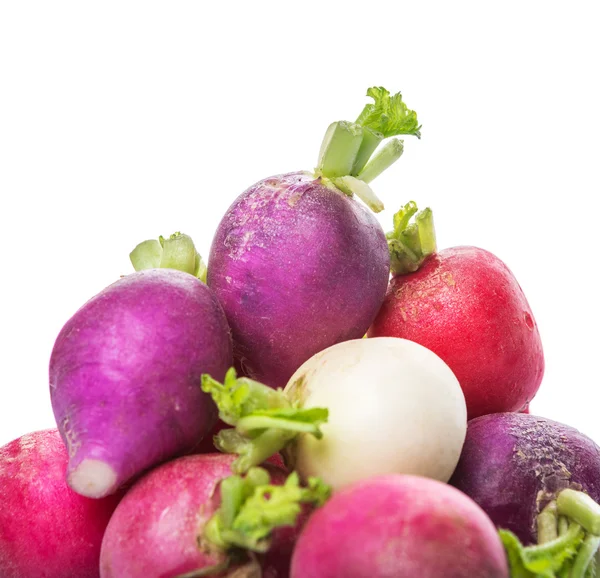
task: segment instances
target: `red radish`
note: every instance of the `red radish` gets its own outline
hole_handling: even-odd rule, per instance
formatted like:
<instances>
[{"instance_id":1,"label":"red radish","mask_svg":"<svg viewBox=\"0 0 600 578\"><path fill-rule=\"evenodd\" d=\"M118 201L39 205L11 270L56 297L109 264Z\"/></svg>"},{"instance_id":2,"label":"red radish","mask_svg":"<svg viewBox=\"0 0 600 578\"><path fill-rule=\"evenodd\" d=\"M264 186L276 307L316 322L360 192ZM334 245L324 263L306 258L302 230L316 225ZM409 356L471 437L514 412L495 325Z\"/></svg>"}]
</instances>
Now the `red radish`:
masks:
<instances>
[{"instance_id":1,"label":"red radish","mask_svg":"<svg viewBox=\"0 0 600 578\"><path fill-rule=\"evenodd\" d=\"M322 507L313 513L298 539L292 561L291 578L509 578L507 562L501 541L492 522L475 502L451 486L426 478L402 475L388 475L367 479L339 491Z\"/></svg>"},{"instance_id":2,"label":"red radish","mask_svg":"<svg viewBox=\"0 0 600 578\"><path fill-rule=\"evenodd\" d=\"M67 451L56 428L27 434L0 448L0 577L5 578L98 578L100 549L102 538L110 517L120 498L117 494L101 500L93 500L78 495L67 486L65 479L65 471L68 459Z\"/></svg>"},{"instance_id":3,"label":"red radish","mask_svg":"<svg viewBox=\"0 0 600 578\"><path fill-rule=\"evenodd\" d=\"M232 344L226 318L216 298L207 286L191 274L171 269L152 269L132 273L112 284L82 306L62 329L53 348L50 364L50 387L52 404L57 424L69 451L68 483L77 493L96 498L107 495L148 468L175 456L190 452L212 428L217 418L216 405L200 389L202 372L211 372L223 376L232 363Z\"/></svg>"},{"instance_id":4,"label":"red radish","mask_svg":"<svg viewBox=\"0 0 600 578\"><path fill-rule=\"evenodd\" d=\"M255 535L270 521L290 523L289 511L294 519L301 510L297 500L304 501L311 490L303 490L294 485L282 470L269 464L265 466L272 479L272 484L282 486L278 495L274 489L269 491L269 499L256 500L256 493L264 481L256 481L262 476L269 477L264 469L251 470L245 480L255 475L255 497L247 500L242 507L233 526L223 528L220 524L245 497L242 478L230 477L233 457L221 454L202 454L183 457L164 464L141 478L126 495L113 515L103 540L100 565L102 578L146 578L150 576L174 578L185 573L205 570L215 566L213 576L229 576L222 567L230 560L229 572L240 571L239 576L250 576L257 563L261 569L263 578L280 578L288 576L291 554L303 517L290 527L280 527L274 530L270 550L256 555L256 563L242 555L242 549L225 550L232 535L257 551L265 550ZM219 516L213 516L222 505ZM236 553L241 561L236 561Z\"/></svg>"},{"instance_id":5,"label":"red radish","mask_svg":"<svg viewBox=\"0 0 600 578\"><path fill-rule=\"evenodd\" d=\"M505 264L490 252L474 247L455 247L435 252L435 240L430 210L423 211L415 224L408 226L408 221L418 208L411 202L395 216L395 231L388 236L392 258L392 270L396 273L390 282L384 303L368 333L368 337L383 336L402 337L419 343L432 350L446 362L455 374L465 394L469 419L494 412L517 411L526 406L538 390L544 371L544 357L539 332L530 307L518 282Z\"/></svg>"}]
</instances>

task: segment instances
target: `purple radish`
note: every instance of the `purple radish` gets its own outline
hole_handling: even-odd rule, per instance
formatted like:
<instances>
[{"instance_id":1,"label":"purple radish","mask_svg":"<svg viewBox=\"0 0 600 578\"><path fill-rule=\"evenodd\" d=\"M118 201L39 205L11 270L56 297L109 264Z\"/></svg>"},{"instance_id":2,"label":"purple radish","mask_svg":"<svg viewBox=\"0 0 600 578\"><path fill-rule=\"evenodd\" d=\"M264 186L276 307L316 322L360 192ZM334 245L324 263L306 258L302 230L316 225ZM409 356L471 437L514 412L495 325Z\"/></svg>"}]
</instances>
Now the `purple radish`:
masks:
<instances>
[{"instance_id":1,"label":"purple radish","mask_svg":"<svg viewBox=\"0 0 600 578\"><path fill-rule=\"evenodd\" d=\"M497 527L511 531L526 545L538 542L538 518L545 507L564 489L581 490L597 502L600 498L600 448L589 438L572 427L541 417L522 413L499 413L479 417L468 422L467 433L460 460L450 483L468 495L485 510Z\"/></svg>"},{"instance_id":2,"label":"purple radish","mask_svg":"<svg viewBox=\"0 0 600 578\"><path fill-rule=\"evenodd\" d=\"M59 430L68 449L69 459L67 474L70 487L82 495L95 498L106 496L148 468L175 456L192 450L213 427L217 418L217 410L210 397L201 391L201 374L208 373L223 376L232 363L231 337L224 313L216 298L206 285L190 274L171 269L151 269L130 274L107 287L78 310L62 329L55 343L50 362L50 389L52 405Z\"/></svg>"},{"instance_id":3,"label":"purple radish","mask_svg":"<svg viewBox=\"0 0 600 578\"><path fill-rule=\"evenodd\" d=\"M368 105L355 123L335 122L327 130L315 172L297 172L273 176L254 184L235 200L218 226L209 255L207 282L220 299L232 329L236 365L240 373L273 387L283 387L297 368L314 354L338 342L362 337L374 319L384 298L389 277L389 257L385 235L377 219L353 198L354 193L377 212L384 207L366 184L401 156L402 141L394 139L371 157L383 138L399 134L420 134L415 112L407 109L399 94L392 96L383 88L371 88L368 93L376 102Z\"/></svg>"}]
</instances>

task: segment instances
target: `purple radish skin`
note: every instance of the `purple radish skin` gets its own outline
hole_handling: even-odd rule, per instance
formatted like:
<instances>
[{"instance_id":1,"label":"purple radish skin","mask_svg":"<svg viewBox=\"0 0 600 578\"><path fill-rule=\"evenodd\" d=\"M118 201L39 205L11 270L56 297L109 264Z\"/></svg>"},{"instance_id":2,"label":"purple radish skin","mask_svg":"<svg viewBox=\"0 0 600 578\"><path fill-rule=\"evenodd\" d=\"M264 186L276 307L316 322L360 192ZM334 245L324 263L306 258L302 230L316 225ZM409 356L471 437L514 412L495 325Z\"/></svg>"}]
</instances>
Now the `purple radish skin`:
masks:
<instances>
[{"instance_id":1,"label":"purple radish skin","mask_svg":"<svg viewBox=\"0 0 600 578\"><path fill-rule=\"evenodd\" d=\"M78 310L62 329L55 343L50 360L50 389L52 405L59 430L68 449L69 459L67 474L70 487L82 495L95 498L106 496L148 468L180 454L191 451L214 426L218 414L211 398L201 391L201 374L208 372L223 376L232 362L231 337L224 314L216 298L206 285L188 273L169 269L151 269L130 274L107 287Z\"/></svg>"}]
</instances>

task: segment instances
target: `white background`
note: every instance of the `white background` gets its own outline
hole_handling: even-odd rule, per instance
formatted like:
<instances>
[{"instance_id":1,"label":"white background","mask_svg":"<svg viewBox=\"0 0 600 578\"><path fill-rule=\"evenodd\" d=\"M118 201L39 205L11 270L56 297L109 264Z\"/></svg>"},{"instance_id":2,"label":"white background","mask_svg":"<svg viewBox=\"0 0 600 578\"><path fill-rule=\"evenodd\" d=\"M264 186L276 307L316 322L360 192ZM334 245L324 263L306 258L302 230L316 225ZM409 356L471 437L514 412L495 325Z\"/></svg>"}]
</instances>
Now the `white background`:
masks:
<instances>
[{"instance_id":1,"label":"white background","mask_svg":"<svg viewBox=\"0 0 600 578\"><path fill-rule=\"evenodd\" d=\"M545 346L547 373L532 410L573 425L600 441L597 407L600 309L597 286L600 136L599 39L593 1L412 2L188 2L120 2L1 2L0 7L0 229L1 236L0 330L0 445L28 431L54 425L48 394L47 364L56 334L77 308L105 286L131 270L127 254L139 241L180 230L191 235L206 257L215 226L231 201L254 181L281 172L313 168L325 127L334 120L355 118L366 102L365 89L373 84L402 91L407 104L419 112L423 140L406 137L404 157L373 185L388 207L380 219L387 230L393 211L410 199L434 209L440 248L463 244L477 245L495 253L513 269L533 308Z\"/></svg>"}]
</instances>

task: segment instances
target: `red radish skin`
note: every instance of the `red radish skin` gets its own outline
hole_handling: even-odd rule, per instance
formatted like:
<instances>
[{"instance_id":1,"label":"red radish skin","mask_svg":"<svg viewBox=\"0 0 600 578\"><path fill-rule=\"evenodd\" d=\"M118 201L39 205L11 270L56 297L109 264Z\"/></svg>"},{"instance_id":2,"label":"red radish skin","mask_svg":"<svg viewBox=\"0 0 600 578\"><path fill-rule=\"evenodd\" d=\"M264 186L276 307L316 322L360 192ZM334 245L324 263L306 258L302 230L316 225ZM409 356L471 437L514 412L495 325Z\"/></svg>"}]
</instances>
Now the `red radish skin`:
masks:
<instances>
[{"instance_id":1,"label":"red radish skin","mask_svg":"<svg viewBox=\"0 0 600 578\"><path fill-rule=\"evenodd\" d=\"M102 578L146 578L153 575L162 578L173 578L180 574L221 563L225 556L204 552L198 545L198 536L203 526L214 513L219 505L217 486L221 479L231 475L231 465L235 456L220 454L200 454L176 459L153 470L138 481L126 495L115 512L106 531L102 545L100 569ZM264 578L287 578L293 547L299 531L298 527L278 528L274 533L272 548L268 553L259 557ZM274 484L280 484L285 481L286 473L277 467L266 465ZM224 573L217 576L228 576Z\"/></svg>"},{"instance_id":2,"label":"red radish skin","mask_svg":"<svg viewBox=\"0 0 600 578\"><path fill-rule=\"evenodd\" d=\"M109 286L82 306L62 329L53 348L49 370L51 401L58 427L69 450L68 483L77 492L90 497L99 498L109 494L147 469L175 456L189 453L212 428L217 418L216 406L210 397L201 391L202 373L223 377L232 363L232 342L225 315L215 296L204 283L187 273L169 269L151 269L130 274Z\"/></svg>"},{"instance_id":3,"label":"red radish skin","mask_svg":"<svg viewBox=\"0 0 600 578\"><path fill-rule=\"evenodd\" d=\"M494 412L517 411L526 406L538 390L544 371L544 359L541 340L531 309L521 288L508 267L490 252L474 247L465 246L446 249L428 257L419 270L411 274L394 276L390 282L384 303L368 333L368 337L383 336L401 337L420 343L440 356L454 372L465 394L469 419Z\"/></svg>"},{"instance_id":4,"label":"red radish skin","mask_svg":"<svg viewBox=\"0 0 600 578\"><path fill-rule=\"evenodd\" d=\"M232 329L235 360L240 373L273 387L284 387L295 370L314 354L338 342L362 337L374 319L384 298L389 277L389 257L385 235L377 219L359 202L337 190L332 190L308 173L299 172L275 176L256 183L236 199L219 224L212 243L208 264L207 283L220 300Z\"/></svg>"},{"instance_id":5,"label":"red radish skin","mask_svg":"<svg viewBox=\"0 0 600 578\"><path fill-rule=\"evenodd\" d=\"M27 434L0 448L0 577L5 578L98 578L100 549L102 538L110 517L121 495L114 495L101 500L92 500L75 493L66 485L65 472L68 459L66 449L58 431L54 428Z\"/></svg>"},{"instance_id":6,"label":"red radish skin","mask_svg":"<svg viewBox=\"0 0 600 578\"><path fill-rule=\"evenodd\" d=\"M431 479L401 475L389 475L368 479L335 493L327 503L312 514L298 540L292 560L291 578L509 578L504 550L494 525L483 511L469 498L454 488Z\"/></svg>"}]
</instances>

